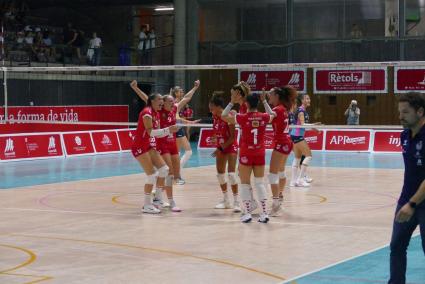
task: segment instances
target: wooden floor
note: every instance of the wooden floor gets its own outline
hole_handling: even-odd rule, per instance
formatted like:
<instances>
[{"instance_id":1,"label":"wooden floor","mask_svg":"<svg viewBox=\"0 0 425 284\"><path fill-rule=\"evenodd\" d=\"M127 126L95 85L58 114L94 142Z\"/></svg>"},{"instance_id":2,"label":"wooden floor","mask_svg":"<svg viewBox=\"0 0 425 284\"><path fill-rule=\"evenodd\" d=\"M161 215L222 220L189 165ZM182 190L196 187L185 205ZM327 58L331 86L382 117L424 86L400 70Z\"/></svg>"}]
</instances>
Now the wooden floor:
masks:
<instances>
[{"instance_id":1,"label":"wooden floor","mask_svg":"<svg viewBox=\"0 0 425 284\"><path fill-rule=\"evenodd\" d=\"M176 202L185 211L181 213L164 212L161 216L141 215L141 209L144 174L43 185L0 191L0 283L243 283L276 283L343 260L387 244L390 237L393 211L401 186L403 171L398 169L311 168L309 175L315 179L310 190L287 189L284 214L265 224L254 222L247 224L240 223L239 215L229 210L212 209L221 197L213 166L185 169L186 186L176 186Z\"/></svg>"}]
</instances>

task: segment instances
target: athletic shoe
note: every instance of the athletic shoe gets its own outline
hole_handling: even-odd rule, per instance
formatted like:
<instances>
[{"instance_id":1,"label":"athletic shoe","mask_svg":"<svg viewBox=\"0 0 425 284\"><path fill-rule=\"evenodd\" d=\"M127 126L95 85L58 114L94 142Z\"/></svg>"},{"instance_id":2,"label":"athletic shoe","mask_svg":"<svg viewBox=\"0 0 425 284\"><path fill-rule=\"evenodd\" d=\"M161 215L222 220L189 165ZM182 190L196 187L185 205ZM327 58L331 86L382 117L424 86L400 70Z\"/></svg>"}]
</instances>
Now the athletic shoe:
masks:
<instances>
[{"instance_id":1,"label":"athletic shoe","mask_svg":"<svg viewBox=\"0 0 425 284\"><path fill-rule=\"evenodd\" d=\"M175 181L176 185L184 185L185 184L185 180L181 178L176 178Z\"/></svg>"},{"instance_id":2,"label":"athletic shoe","mask_svg":"<svg viewBox=\"0 0 425 284\"><path fill-rule=\"evenodd\" d=\"M281 204L280 202L273 202L271 211L270 212L270 216L275 217L281 216L280 215L280 213L282 209Z\"/></svg>"},{"instance_id":3,"label":"athletic shoe","mask_svg":"<svg viewBox=\"0 0 425 284\"><path fill-rule=\"evenodd\" d=\"M296 188L297 187L308 187L311 185L302 179L297 181L295 183Z\"/></svg>"},{"instance_id":4,"label":"athletic shoe","mask_svg":"<svg viewBox=\"0 0 425 284\"><path fill-rule=\"evenodd\" d=\"M153 205L157 208L161 209L162 208L170 207L170 204L168 202L158 199L154 199L153 201Z\"/></svg>"},{"instance_id":5,"label":"athletic shoe","mask_svg":"<svg viewBox=\"0 0 425 284\"><path fill-rule=\"evenodd\" d=\"M252 215L249 213L245 213L247 214L243 214L240 219L242 223L248 223L252 221Z\"/></svg>"},{"instance_id":6,"label":"athletic shoe","mask_svg":"<svg viewBox=\"0 0 425 284\"><path fill-rule=\"evenodd\" d=\"M242 211L240 205L241 204L237 201L234 201L233 207L233 211L234 213L238 213Z\"/></svg>"},{"instance_id":7,"label":"athletic shoe","mask_svg":"<svg viewBox=\"0 0 425 284\"><path fill-rule=\"evenodd\" d=\"M142 212L144 213L151 214L157 214L161 213L161 210L157 209L156 207L151 204L152 205L143 206Z\"/></svg>"},{"instance_id":8,"label":"athletic shoe","mask_svg":"<svg viewBox=\"0 0 425 284\"><path fill-rule=\"evenodd\" d=\"M263 213L261 213L259 218L258 221L259 222L263 223L267 223L269 220L269 216L267 214Z\"/></svg>"},{"instance_id":9,"label":"athletic shoe","mask_svg":"<svg viewBox=\"0 0 425 284\"><path fill-rule=\"evenodd\" d=\"M290 187L295 187L296 186L296 182L291 180L289 184Z\"/></svg>"},{"instance_id":10,"label":"athletic shoe","mask_svg":"<svg viewBox=\"0 0 425 284\"><path fill-rule=\"evenodd\" d=\"M308 183L312 183L313 181L313 179L307 176L305 176L304 179L304 181Z\"/></svg>"},{"instance_id":11,"label":"athletic shoe","mask_svg":"<svg viewBox=\"0 0 425 284\"><path fill-rule=\"evenodd\" d=\"M176 205L174 201L173 200L170 204L171 211L174 212L181 212L182 210L178 207Z\"/></svg>"},{"instance_id":12,"label":"athletic shoe","mask_svg":"<svg viewBox=\"0 0 425 284\"><path fill-rule=\"evenodd\" d=\"M230 209L232 208L230 204L227 200L221 200L223 201L219 201L221 202L217 204L214 208L217 209Z\"/></svg>"}]
</instances>

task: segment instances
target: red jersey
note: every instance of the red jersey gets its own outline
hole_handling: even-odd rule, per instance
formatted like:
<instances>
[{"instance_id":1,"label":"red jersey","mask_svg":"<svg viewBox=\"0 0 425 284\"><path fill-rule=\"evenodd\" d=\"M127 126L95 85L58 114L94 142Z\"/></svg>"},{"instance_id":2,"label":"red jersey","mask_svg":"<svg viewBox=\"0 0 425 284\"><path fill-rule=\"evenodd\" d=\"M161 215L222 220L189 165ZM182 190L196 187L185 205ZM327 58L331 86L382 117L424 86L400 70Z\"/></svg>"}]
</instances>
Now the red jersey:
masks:
<instances>
[{"instance_id":1,"label":"red jersey","mask_svg":"<svg viewBox=\"0 0 425 284\"><path fill-rule=\"evenodd\" d=\"M248 108L246 102L245 102L241 104L239 109L239 113L242 114L246 114L248 112Z\"/></svg>"},{"instance_id":2,"label":"red jersey","mask_svg":"<svg viewBox=\"0 0 425 284\"><path fill-rule=\"evenodd\" d=\"M214 115L213 118L213 124L214 134L216 138L216 146L218 147L229 139L230 135L230 131L229 124L225 121L219 116ZM235 136L234 142L225 149L230 148L237 149L237 140Z\"/></svg>"},{"instance_id":3,"label":"red jersey","mask_svg":"<svg viewBox=\"0 0 425 284\"><path fill-rule=\"evenodd\" d=\"M272 109L276 113L276 117L273 119L272 124L274 132L274 140L278 142L280 142L290 140L289 135L289 117L288 113L286 109L283 105L279 105Z\"/></svg>"},{"instance_id":4,"label":"red jersey","mask_svg":"<svg viewBox=\"0 0 425 284\"><path fill-rule=\"evenodd\" d=\"M256 152L260 154L265 151L264 138L267 124L270 120L270 115L266 113L256 112L249 112L245 114L236 114L236 121L240 126L241 130L240 145L240 151L241 155L248 153L252 153Z\"/></svg>"},{"instance_id":5,"label":"red jersey","mask_svg":"<svg viewBox=\"0 0 425 284\"><path fill-rule=\"evenodd\" d=\"M133 155L137 157L137 156L149 151L149 149L156 147L156 141L155 137L151 137L144 126L143 119L146 115L152 118L152 123L153 129L159 129L159 113L155 111L150 107L145 107L139 114L138 124L135 135L133 143L132 148Z\"/></svg>"},{"instance_id":6,"label":"red jersey","mask_svg":"<svg viewBox=\"0 0 425 284\"><path fill-rule=\"evenodd\" d=\"M159 111L160 121L160 126L161 128L165 128L176 124L177 120L176 118L177 112L177 105L174 105L170 112L168 111L163 108ZM170 141L175 141L176 139L176 134L174 133L166 137L159 139L162 139Z\"/></svg>"}]
</instances>

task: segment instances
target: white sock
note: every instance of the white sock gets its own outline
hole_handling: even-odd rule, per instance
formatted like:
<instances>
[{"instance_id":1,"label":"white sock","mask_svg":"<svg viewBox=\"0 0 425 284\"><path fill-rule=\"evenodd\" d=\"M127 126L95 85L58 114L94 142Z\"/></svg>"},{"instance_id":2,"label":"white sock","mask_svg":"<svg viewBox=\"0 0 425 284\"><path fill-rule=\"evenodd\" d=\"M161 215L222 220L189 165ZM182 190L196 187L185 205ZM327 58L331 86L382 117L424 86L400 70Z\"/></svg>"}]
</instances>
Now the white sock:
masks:
<instances>
[{"instance_id":1,"label":"white sock","mask_svg":"<svg viewBox=\"0 0 425 284\"><path fill-rule=\"evenodd\" d=\"M239 199L238 194L233 194L233 196L234 202L238 202L238 197Z\"/></svg>"},{"instance_id":2,"label":"white sock","mask_svg":"<svg viewBox=\"0 0 425 284\"><path fill-rule=\"evenodd\" d=\"M157 188L156 189L154 197L155 200L162 200L162 195L163 189L159 187Z\"/></svg>"},{"instance_id":3,"label":"white sock","mask_svg":"<svg viewBox=\"0 0 425 284\"><path fill-rule=\"evenodd\" d=\"M228 195L227 191L225 192L221 192L223 193L223 197L224 201L228 201L229 197L228 199Z\"/></svg>"},{"instance_id":4,"label":"white sock","mask_svg":"<svg viewBox=\"0 0 425 284\"><path fill-rule=\"evenodd\" d=\"M297 181L299 181L304 178L305 174L306 174L307 166L303 165L302 164L301 168Z\"/></svg>"},{"instance_id":5,"label":"white sock","mask_svg":"<svg viewBox=\"0 0 425 284\"><path fill-rule=\"evenodd\" d=\"M300 159L298 159L294 158L292 165L291 180L291 182L293 182L297 181L298 176L298 172L299 168Z\"/></svg>"},{"instance_id":6,"label":"white sock","mask_svg":"<svg viewBox=\"0 0 425 284\"><path fill-rule=\"evenodd\" d=\"M181 168L183 168L192 155L192 151L190 149L189 151L185 151L185 152L181 158L180 165Z\"/></svg>"},{"instance_id":7,"label":"white sock","mask_svg":"<svg viewBox=\"0 0 425 284\"><path fill-rule=\"evenodd\" d=\"M152 204L152 201L151 194L145 193L144 198L144 206L148 206Z\"/></svg>"}]
</instances>

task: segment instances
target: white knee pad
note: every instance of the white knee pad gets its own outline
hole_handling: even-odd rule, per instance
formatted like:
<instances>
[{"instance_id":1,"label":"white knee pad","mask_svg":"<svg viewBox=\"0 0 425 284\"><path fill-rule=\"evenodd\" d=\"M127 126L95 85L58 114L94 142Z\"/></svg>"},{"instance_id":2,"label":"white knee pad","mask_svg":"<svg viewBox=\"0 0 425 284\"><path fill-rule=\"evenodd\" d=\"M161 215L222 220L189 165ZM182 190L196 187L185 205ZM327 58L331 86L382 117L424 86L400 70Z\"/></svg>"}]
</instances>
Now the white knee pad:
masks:
<instances>
[{"instance_id":1,"label":"white knee pad","mask_svg":"<svg viewBox=\"0 0 425 284\"><path fill-rule=\"evenodd\" d=\"M274 185L279 183L279 176L278 174L270 173L268 176L269 184Z\"/></svg>"},{"instance_id":2,"label":"white knee pad","mask_svg":"<svg viewBox=\"0 0 425 284\"><path fill-rule=\"evenodd\" d=\"M280 171L279 174L279 179L286 179L287 177L285 171Z\"/></svg>"},{"instance_id":3,"label":"white knee pad","mask_svg":"<svg viewBox=\"0 0 425 284\"><path fill-rule=\"evenodd\" d=\"M238 184L238 179L235 172L229 172L228 175L229 182L231 185L235 185Z\"/></svg>"},{"instance_id":4,"label":"white knee pad","mask_svg":"<svg viewBox=\"0 0 425 284\"><path fill-rule=\"evenodd\" d=\"M254 178L255 186L257 192L257 196L259 200L259 201L266 200L267 198L266 188L264 183L264 179L262 178Z\"/></svg>"},{"instance_id":5,"label":"white knee pad","mask_svg":"<svg viewBox=\"0 0 425 284\"><path fill-rule=\"evenodd\" d=\"M169 167L166 165L164 165L164 166L158 169L158 177L160 178L164 178L168 176L169 171Z\"/></svg>"},{"instance_id":6,"label":"white knee pad","mask_svg":"<svg viewBox=\"0 0 425 284\"><path fill-rule=\"evenodd\" d=\"M155 184L156 180L156 175L154 174L150 175L147 175L147 179L146 184L153 185Z\"/></svg>"},{"instance_id":7,"label":"white knee pad","mask_svg":"<svg viewBox=\"0 0 425 284\"><path fill-rule=\"evenodd\" d=\"M304 158L302 165L307 166L309 166L310 162L311 162L312 158L311 156L308 156Z\"/></svg>"},{"instance_id":8,"label":"white knee pad","mask_svg":"<svg viewBox=\"0 0 425 284\"><path fill-rule=\"evenodd\" d=\"M248 184L241 184L239 190L240 197L242 201L247 201L251 200L251 192L250 187L252 187Z\"/></svg>"},{"instance_id":9,"label":"white knee pad","mask_svg":"<svg viewBox=\"0 0 425 284\"><path fill-rule=\"evenodd\" d=\"M217 174L217 178L220 185L226 184L225 174Z\"/></svg>"},{"instance_id":10,"label":"white knee pad","mask_svg":"<svg viewBox=\"0 0 425 284\"><path fill-rule=\"evenodd\" d=\"M292 163L292 167L294 167L298 168L298 167L300 163L301 159L295 158L294 158Z\"/></svg>"},{"instance_id":11,"label":"white knee pad","mask_svg":"<svg viewBox=\"0 0 425 284\"><path fill-rule=\"evenodd\" d=\"M168 187L171 187L173 185L173 181L174 177L173 175L169 175L165 178L165 182L164 185Z\"/></svg>"}]
</instances>

